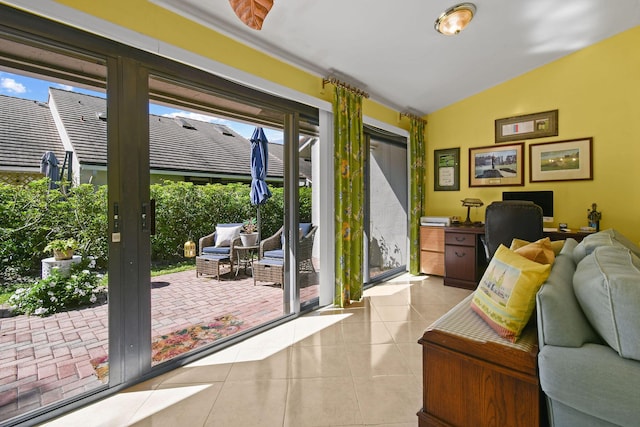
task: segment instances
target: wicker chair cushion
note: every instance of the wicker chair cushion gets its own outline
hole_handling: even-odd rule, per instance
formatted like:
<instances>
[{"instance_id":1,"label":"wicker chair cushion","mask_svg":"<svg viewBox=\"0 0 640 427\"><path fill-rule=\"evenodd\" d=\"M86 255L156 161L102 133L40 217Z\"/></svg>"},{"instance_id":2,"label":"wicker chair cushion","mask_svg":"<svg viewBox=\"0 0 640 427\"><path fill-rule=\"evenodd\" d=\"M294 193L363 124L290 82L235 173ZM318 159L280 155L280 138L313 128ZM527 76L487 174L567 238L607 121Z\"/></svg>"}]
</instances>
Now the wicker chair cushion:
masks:
<instances>
[{"instance_id":1,"label":"wicker chair cushion","mask_svg":"<svg viewBox=\"0 0 640 427\"><path fill-rule=\"evenodd\" d=\"M273 259L267 259L265 258L255 262L254 264L257 263L263 265L277 266L281 266L284 264L283 260Z\"/></svg>"},{"instance_id":2,"label":"wicker chair cushion","mask_svg":"<svg viewBox=\"0 0 640 427\"><path fill-rule=\"evenodd\" d=\"M227 256L231 255L230 254L230 247L218 247L210 246L202 249L202 253L205 254L228 255Z\"/></svg>"},{"instance_id":3,"label":"wicker chair cushion","mask_svg":"<svg viewBox=\"0 0 640 427\"><path fill-rule=\"evenodd\" d=\"M284 252L281 248L277 250L265 251L264 254L264 258L279 259L283 259L284 257Z\"/></svg>"}]
</instances>

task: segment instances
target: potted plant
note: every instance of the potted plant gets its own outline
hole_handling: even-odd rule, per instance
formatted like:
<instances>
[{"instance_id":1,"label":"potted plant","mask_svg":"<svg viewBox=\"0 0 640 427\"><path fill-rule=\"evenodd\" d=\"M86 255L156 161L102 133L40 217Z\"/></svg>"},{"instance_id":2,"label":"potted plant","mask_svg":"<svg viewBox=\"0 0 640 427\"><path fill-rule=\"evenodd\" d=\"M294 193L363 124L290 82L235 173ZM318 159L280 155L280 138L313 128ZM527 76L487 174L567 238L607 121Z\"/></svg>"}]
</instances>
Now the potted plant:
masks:
<instances>
[{"instance_id":1,"label":"potted plant","mask_svg":"<svg viewBox=\"0 0 640 427\"><path fill-rule=\"evenodd\" d=\"M46 251L52 251L56 261L72 259L74 251L78 248L78 242L72 238L67 239L57 239L50 241L44 249Z\"/></svg>"},{"instance_id":2,"label":"potted plant","mask_svg":"<svg viewBox=\"0 0 640 427\"><path fill-rule=\"evenodd\" d=\"M257 227L257 223L255 218L251 218L245 221L244 221L240 236L243 246L256 246L258 238Z\"/></svg>"}]
</instances>

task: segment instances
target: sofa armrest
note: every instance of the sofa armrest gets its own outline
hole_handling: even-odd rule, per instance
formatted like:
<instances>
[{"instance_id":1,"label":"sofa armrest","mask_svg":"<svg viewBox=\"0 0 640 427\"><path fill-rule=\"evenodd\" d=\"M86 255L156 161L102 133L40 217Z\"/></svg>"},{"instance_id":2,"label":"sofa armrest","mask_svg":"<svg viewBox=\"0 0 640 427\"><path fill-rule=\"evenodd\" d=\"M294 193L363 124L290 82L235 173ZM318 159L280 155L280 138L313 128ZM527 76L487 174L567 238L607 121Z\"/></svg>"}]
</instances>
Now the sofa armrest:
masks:
<instances>
[{"instance_id":1,"label":"sofa armrest","mask_svg":"<svg viewBox=\"0 0 640 427\"><path fill-rule=\"evenodd\" d=\"M214 246L215 240L215 232L212 233L206 236L200 238L199 241L198 247L199 255L202 255L202 251L204 247Z\"/></svg>"},{"instance_id":2,"label":"sofa armrest","mask_svg":"<svg viewBox=\"0 0 640 427\"><path fill-rule=\"evenodd\" d=\"M581 412L616 425L637 425L640 414L640 394L637 389L640 382L640 362L620 357L615 351L606 345L586 344L579 348L572 348L547 345L539 352L538 359L540 385L547 397ZM553 401L550 406L553 410Z\"/></svg>"}]
</instances>

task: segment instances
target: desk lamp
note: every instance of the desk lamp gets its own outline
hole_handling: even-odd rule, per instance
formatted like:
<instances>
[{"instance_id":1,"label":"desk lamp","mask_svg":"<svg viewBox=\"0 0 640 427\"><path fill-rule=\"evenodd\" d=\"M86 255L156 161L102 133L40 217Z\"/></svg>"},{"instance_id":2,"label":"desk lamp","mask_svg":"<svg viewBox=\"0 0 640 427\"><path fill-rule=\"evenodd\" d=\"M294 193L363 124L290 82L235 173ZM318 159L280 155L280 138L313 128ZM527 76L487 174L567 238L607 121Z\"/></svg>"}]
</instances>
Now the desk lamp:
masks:
<instances>
[{"instance_id":1,"label":"desk lamp","mask_svg":"<svg viewBox=\"0 0 640 427\"><path fill-rule=\"evenodd\" d=\"M462 202L462 206L467 207L467 215L466 219L462 225L469 226L473 225L473 223L470 219L470 208L473 207L478 207L483 206L483 202L479 199L475 198L465 198L465 199L460 202Z\"/></svg>"}]
</instances>

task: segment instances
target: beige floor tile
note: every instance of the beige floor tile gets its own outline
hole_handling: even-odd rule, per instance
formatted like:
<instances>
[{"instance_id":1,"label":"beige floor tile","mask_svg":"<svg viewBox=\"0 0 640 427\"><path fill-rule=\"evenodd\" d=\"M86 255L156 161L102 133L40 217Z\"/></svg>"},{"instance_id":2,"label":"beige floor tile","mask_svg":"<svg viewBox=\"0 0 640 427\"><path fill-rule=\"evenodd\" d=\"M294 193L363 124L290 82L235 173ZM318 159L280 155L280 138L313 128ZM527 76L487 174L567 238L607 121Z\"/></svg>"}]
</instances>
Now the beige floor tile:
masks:
<instances>
[{"instance_id":1,"label":"beige floor tile","mask_svg":"<svg viewBox=\"0 0 640 427\"><path fill-rule=\"evenodd\" d=\"M413 374L404 356L395 344L375 344L373 345L365 344L349 346L347 354L350 367L353 377L367 377L379 375L402 375Z\"/></svg>"},{"instance_id":2,"label":"beige floor tile","mask_svg":"<svg viewBox=\"0 0 640 427\"><path fill-rule=\"evenodd\" d=\"M407 364L415 376L420 379L420 383L422 380L422 353L423 347L416 342L414 343L397 343L396 345L403 356Z\"/></svg>"},{"instance_id":3,"label":"beige floor tile","mask_svg":"<svg viewBox=\"0 0 640 427\"><path fill-rule=\"evenodd\" d=\"M295 342L294 347L301 346L325 346L344 345L344 337L342 331L342 326L340 322L324 325L322 324L323 320L328 318L331 316L316 316L308 317L306 316L302 319L316 323L316 327L312 330L306 325L296 328L295 337ZM338 316L333 316L337 318ZM323 325L322 327L318 325Z\"/></svg>"},{"instance_id":4,"label":"beige floor tile","mask_svg":"<svg viewBox=\"0 0 640 427\"><path fill-rule=\"evenodd\" d=\"M421 406L422 399L421 388L413 375L400 376L355 377L354 381L360 407L365 424L379 424L406 423L413 422L417 424L417 413Z\"/></svg>"},{"instance_id":5,"label":"beige floor tile","mask_svg":"<svg viewBox=\"0 0 640 427\"><path fill-rule=\"evenodd\" d=\"M288 377L293 378L339 377L346 377L352 375L347 362L347 352L344 345L338 346L307 346L293 347L291 351L291 368Z\"/></svg>"},{"instance_id":6,"label":"beige floor tile","mask_svg":"<svg viewBox=\"0 0 640 427\"><path fill-rule=\"evenodd\" d=\"M152 393L142 406L136 411L128 425L138 427L150 426L157 427L172 427L180 425L187 426L201 426L205 423L222 387L223 382L208 384L186 385L162 385Z\"/></svg>"},{"instance_id":7,"label":"beige floor tile","mask_svg":"<svg viewBox=\"0 0 640 427\"><path fill-rule=\"evenodd\" d=\"M230 381L225 383L215 403L208 419L204 425L208 427L229 427L250 426L279 427L283 425L288 385L286 379L269 379L271 380L245 381L238 382ZM181 424L185 427L189 424Z\"/></svg>"},{"instance_id":8,"label":"beige floor tile","mask_svg":"<svg viewBox=\"0 0 640 427\"><path fill-rule=\"evenodd\" d=\"M422 336L429 323L424 320L419 321L395 322L384 322L384 323L391 335L395 343L416 343Z\"/></svg>"},{"instance_id":9,"label":"beige floor tile","mask_svg":"<svg viewBox=\"0 0 640 427\"><path fill-rule=\"evenodd\" d=\"M346 378L327 378L293 379L289 380L289 384L284 423L284 427L333 426L354 424L361 425L363 421L359 410L353 380L350 376Z\"/></svg>"},{"instance_id":10,"label":"beige floor tile","mask_svg":"<svg viewBox=\"0 0 640 427\"><path fill-rule=\"evenodd\" d=\"M420 314L414 309L409 305L404 305L400 306L382 306L374 307L379 316L382 321L416 321L423 320Z\"/></svg>"},{"instance_id":11,"label":"beige floor tile","mask_svg":"<svg viewBox=\"0 0 640 427\"><path fill-rule=\"evenodd\" d=\"M376 344L393 343L393 339L391 335L388 331L383 322L362 322L360 323L353 322L342 324L342 330L346 346L357 344Z\"/></svg>"},{"instance_id":12,"label":"beige floor tile","mask_svg":"<svg viewBox=\"0 0 640 427\"><path fill-rule=\"evenodd\" d=\"M255 348L248 348L240 350L236 361L231 368L227 378L228 381L287 378L289 368L290 356L290 346L284 349L264 347L259 349Z\"/></svg>"}]
</instances>

